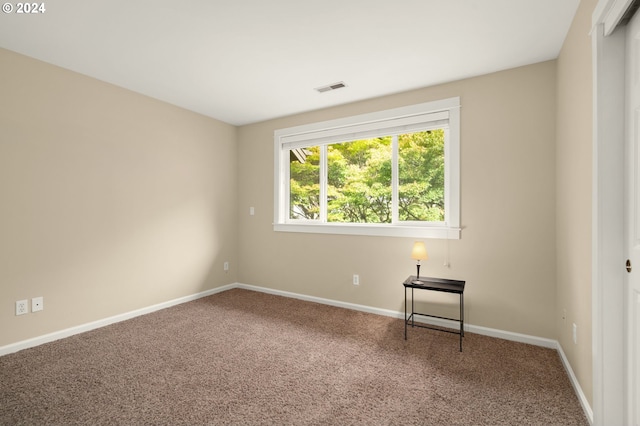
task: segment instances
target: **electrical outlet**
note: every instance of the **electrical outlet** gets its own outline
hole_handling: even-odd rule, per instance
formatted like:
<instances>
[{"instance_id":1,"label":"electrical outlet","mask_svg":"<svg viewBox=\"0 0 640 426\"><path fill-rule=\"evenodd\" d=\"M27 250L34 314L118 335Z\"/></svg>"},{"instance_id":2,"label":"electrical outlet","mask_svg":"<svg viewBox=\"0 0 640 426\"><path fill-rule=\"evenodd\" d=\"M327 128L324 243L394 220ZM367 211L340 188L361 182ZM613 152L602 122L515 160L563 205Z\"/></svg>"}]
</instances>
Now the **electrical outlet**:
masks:
<instances>
[{"instance_id":1,"label":"electrical outlet","mask_svg":"<svg viewBox=\"0 0 640 426\"><path fill-rule=\"evenodd\" d=\"M31 299L31 304L32 312L42 311L44 308L43 301L43 297L37 297Z\"/></svg>"},{"instance_id":2,"label":"electrical outlet","mask_svg":"<svg viewBox=\"0 0 640 426\"><path fill-rule=\"evenodd\" d=\"M226 261L224 263L223 269L224 267L224 271L229 271L229 263L230 262Z\"/></svg>"},{"instance_id":3,"label":"electrical outlet","mask_svg":"<svg viewBox=\"0 0 640 426\"><path fill-rule=\"evenodd\" d=\"M572 326L573 334L573 340L574 344L577 344L577 326L574 322Z\"/></svg>"},{"instance_id":4,"label":"electrical outlet","mask_svg":"<svg viewBox=\"0 0 640 426\"><path fill-rule=\"evenodd\" d=\"M353 277L353 285L357 285L356 286L360 284L359 276L358 274L354 274Z\"/></svg>"},{"instance_id":5,"label":"electrical outlet","mask_svg":"<svg viewBox=\"0 0 640 426\"><path fill-rule=\"evenodd\" d=\"M21 315L27 314L28 312L28 300L19 300L21 301L16 301L16 316Z\"/></svg>"}]
</instances>

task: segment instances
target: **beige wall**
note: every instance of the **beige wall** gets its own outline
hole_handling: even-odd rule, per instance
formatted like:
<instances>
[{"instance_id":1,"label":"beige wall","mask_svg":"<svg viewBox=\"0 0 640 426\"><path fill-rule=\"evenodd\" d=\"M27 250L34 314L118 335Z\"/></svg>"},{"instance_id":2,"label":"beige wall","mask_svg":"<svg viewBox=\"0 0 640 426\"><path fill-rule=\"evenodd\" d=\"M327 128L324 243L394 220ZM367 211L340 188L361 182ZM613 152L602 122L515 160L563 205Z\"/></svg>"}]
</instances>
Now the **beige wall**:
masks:
<instances>
[{"instance_id":1,"label":"beige wall","mask_svg":"<svg viewBox=\"0 0 640 426\"><path fill-rule=\"evenodd\" d=\"M37 61L0 49L0 346L192 294L237 280L236 207L236 127ZM21 316L14 316L15 300L44 296L44 311ZM223 273L224 260L230 260L232 267L230 274Z\"/></svg>"},{"instance_id":2,"label":"beige wall","mask_svg":"<svg viewBox=\"0 0 640 426\"><path fill-rule=\"evenodd\" d=\"M558 109L556 142L557 170L557 251L558 255L557 282L557 311L555 315L558 333L557 337L588 400L592 405L592 371L591 264L592 140L592 60L590 31L592 13L598 0L582 0L558 60ZM577 345L572 340L572 323L578 326ZM563 311L567 312L563 320Z\"/></svg>"},{"instance_id":3,"label":"beige wall","mask_svg":"<svg viewBox=\"0 0 640 426\"><path fill-rule=\"evenodd\" d=\"M559 340L589 401L592 397L591 352L591 49L588 24L597 0L583 0L558 60L362 102L237 128L92 79L0 49L0 325L0 346L235 282L250 284L397 311L403 310L402 280L416 268L409 256L413 239L282 233L273 232L273 130L282 128L456 96L462 97L462 240L426 240L431 259L423 263L423 273L467 280L466 319L470 324ZM15 317L15 300L45 297L45 311ZM456 315L455 299L435 295L442 306L431 306L435 313ZM571 323L579 326L578 345L571 342ZM353 273L361 274L361 286L350 284ZM221 263L231 261L231 272L224 274Z\"/></svg>"},{"instance_id":4,"label":"beige wall","mask_svg":"<svg viewBox=\"0 0 640 426\"><path fill-rule=\"evenodd\" d=\"M413 239L286 233L273 231L273 133L276 129L456 96L461 96L461 198L462 239L453 241L437 240L425 241L431 258L423 264L424 274L468 280L465 295L466 319L470 324L555 339L556 335L555 169L556 61L551 61L484 76L391 96L241 127L239 131L239 282L397 311L403 311L402 280L415 271L415 263L409 258ZM441 300L451 302L441 313L455 316L455 301L442 295ZM355 287L350 282L353 273L361 274L361 286ZM451 268L442 266L448 254ZM250 206L255 207L255 216L248 215Z\"/></svg>"}]
</instances>

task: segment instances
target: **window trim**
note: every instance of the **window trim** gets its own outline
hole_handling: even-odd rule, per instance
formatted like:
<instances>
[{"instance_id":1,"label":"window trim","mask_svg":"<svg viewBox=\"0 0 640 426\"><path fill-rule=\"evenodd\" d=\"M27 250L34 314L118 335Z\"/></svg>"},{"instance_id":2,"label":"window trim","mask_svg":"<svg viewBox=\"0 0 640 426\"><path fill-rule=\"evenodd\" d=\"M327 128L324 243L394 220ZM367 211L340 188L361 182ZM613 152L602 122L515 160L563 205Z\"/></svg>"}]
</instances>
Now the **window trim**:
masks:
<instances>
[{"instance_id":1,"label":"window trim","mask_svg":"<svg viewBox=\"0 0 640 426\"><path fill-rule=\"evenodd\" d=\"M371 113L276 130L274 136L274 231L311 233L406 237L421 238L460 239L461 235L460 220L460 97L453 97L447 99L429 102ZM413 222L385 224L337 223L323 223L315 221L288 220L287 213L288 150L299 145L312 143L317 146L319 137L323 144L345 142L353 139L354 132L364 132L406 126L410 129L411 125L417 121L425 121L425 117L441 117L443 112L448 112L448 139L445 144L445 221L441 223L431 222L419 225Z\"/></svg>"}]
</instances>

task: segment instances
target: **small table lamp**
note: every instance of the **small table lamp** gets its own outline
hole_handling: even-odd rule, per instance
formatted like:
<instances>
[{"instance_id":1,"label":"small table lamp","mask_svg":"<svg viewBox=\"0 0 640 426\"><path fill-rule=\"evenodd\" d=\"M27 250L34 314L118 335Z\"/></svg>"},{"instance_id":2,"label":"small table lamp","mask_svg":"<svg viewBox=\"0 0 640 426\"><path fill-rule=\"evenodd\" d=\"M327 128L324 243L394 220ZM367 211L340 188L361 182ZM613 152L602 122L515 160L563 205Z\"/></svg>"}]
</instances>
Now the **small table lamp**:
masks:
<instances>
[{"instance_id":1,"label":"small table lamp","mask_svg":"<svg viewBox=\"0 0 640 426\"><path fill-rule=\"evenodd\" d=\"M417 274L416 279L419 280L420 264L420 260L427 260L428 256L424 242L415 241L411 256L411 258L417 260Z\"/></svg>"}]
</instances>

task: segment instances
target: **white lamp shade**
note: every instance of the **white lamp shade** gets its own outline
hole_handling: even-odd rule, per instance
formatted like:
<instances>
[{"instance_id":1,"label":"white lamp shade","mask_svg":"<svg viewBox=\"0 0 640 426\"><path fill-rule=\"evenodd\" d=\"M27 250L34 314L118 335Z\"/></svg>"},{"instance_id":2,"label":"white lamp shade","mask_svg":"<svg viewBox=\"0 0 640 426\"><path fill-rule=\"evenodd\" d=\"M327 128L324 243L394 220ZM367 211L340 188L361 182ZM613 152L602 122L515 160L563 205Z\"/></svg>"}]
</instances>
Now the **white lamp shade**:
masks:
<instances>
[{"instance_id":1,"label":"white lamp shade","mask_svg":"<svg viewBox=\"0 0 640 426\"><path fill-rule=\"evenodd\" d=\"M424 242L418 242L418 241L414 243L414 244L411 256L412 259L419 260L427 260L428 256Z\"/></svg>"}]
</instances>

